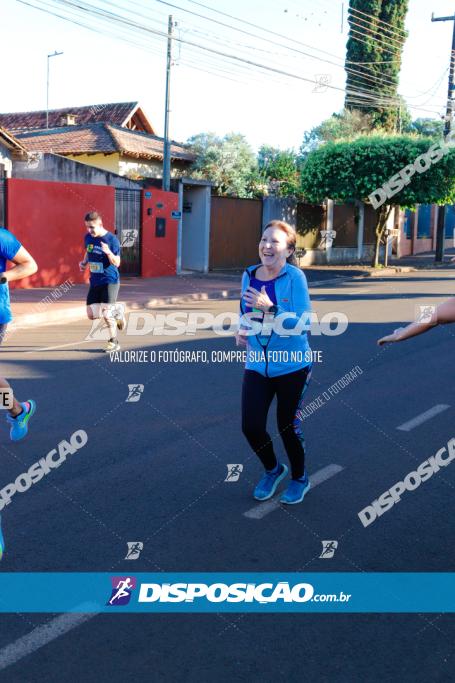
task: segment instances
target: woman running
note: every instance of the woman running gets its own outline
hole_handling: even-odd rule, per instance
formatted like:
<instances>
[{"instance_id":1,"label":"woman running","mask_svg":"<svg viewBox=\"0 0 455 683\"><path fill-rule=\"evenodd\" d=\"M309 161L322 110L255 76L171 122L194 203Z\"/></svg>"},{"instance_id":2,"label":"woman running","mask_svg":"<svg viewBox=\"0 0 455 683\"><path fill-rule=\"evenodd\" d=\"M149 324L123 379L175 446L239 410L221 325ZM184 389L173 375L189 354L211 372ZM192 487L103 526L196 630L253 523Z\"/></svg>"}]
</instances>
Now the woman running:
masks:
<instances>
[{"instance_id":1,"label":"woman running","mask_svg":"<svg viewBox=\"0 0 455 683\"><path fill-rule=\"evenodd\" d=\"M425 333L430 329L442 324L446 324L455 322L455 298L451 298L429 311L427 322L415 322L411 323L405 327L398 328L391 334L385 336L378 340L378 345L383 345L389 343L399 342L412 337Z\"/></svg>"},{"instance_id":2,"label":"woman running","mask_svg":"<svg viewBox=\"0 0 455 683\"><path fill-rule=\"evenodd\" d=\"M265 468L265 473L254 490L254 499L263 501L273 497L279 483L287 476L288 467L277 460L272 441L266 429L268 411L275 394L277 398L277 419L279 431L290 463L292 479L279 502L290 504L300 503L311 486L305 468L305 446L301 423L302 398L310 379L312 363L310 350L307 338L308 320L311 307L306 278L302 271L291 262L295 260L296 231L284 221L273 220L267 225L259 244L260 264L248 267L243 275L241 305L242 323L236 336L238 345L247 345L247 359L242 391L242 431Z\"/></svg>"}]
</instances>

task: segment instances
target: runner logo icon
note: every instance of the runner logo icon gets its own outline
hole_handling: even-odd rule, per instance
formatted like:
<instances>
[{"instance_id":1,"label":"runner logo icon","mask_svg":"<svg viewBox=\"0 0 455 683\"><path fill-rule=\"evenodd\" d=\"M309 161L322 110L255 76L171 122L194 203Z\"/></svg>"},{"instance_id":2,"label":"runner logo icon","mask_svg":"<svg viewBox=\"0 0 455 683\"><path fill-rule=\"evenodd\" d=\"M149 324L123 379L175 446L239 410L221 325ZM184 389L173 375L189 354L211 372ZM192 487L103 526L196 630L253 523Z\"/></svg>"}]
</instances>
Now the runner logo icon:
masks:
<instances>
[{"instance_id":1,"label":"runner logo icon","mask_svg":"<svg viewBox=\"0 0 455 683\"><path fill-rule=\"evenodd\" d=\"M321 554L318 558L328 559L332 559L338 546L338 541L334 540L324 540L326 541L321 541L322 545L322 550Z\"/></svg>"},{"instance_id":2,"label":"runner logo icon","mask_svg":"<svg viewBox=\"0 0 455 683\"><path fill-rule=\"evenodd\" d=\"M136 229L128 229L122 233L121 242L121 247L133 247L137 240L139 231Z\"/></svg>"},{"instance_id":3,"label":"runner logo icon","mask_svg":"<svg viewBox=\"0 0 455 683\"><path fill-rule=\"evenodd\" d=\"M133 577L115 576L111 577L112 587L110 599L108 601L107 605L116 606L127 605L130 600L132 591L136 588L136 579Z\"/></svg>"},{"instance_id":4,"label":"runner logo icon","mask_svg":"<svg viewBox=\"0 0 455 683\"><path fill-rule=\"evenodd\" d=\"M243 464L227 464L228 473L224 481L227 482L235 482L239 480L240 475L243 470Z\"/></svg>"},{"instance_id":5,"label":"runner logo icon","mask_svg":"<svg viewBox=\"0 0 455 683\"><path fill-rule=\"evenodd\" d=\"M128 384L128 390L129 392L125 402L138 402L140 399L144 390L144 384Z\"/></svg>"},{"instance_id":6,"label":"runner logo icon","mask_svg":"<svg viewBox=\"0 0 455 683\"><path fill-rule=\"evenodd\" d=\"M127 542L128 550L127 554L124 559L127 560L134 560L138 559L142 550L145 545L141 542Z\"/></svg>"}]
</instances>

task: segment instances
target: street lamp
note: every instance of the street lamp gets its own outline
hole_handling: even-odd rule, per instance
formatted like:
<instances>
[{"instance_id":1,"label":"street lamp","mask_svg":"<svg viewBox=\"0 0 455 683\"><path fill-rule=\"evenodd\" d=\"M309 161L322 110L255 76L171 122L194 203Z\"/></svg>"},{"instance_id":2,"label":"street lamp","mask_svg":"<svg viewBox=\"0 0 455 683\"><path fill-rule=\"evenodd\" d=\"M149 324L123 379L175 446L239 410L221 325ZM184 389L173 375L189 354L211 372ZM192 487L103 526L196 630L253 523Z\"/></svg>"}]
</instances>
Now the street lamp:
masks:
<instances>
[{"instance_id":1,"label":"street lamp","mask_svg":"<svg viewBox=\"0 0 455 683\"><path fill-rule=\"evenodd\" d=\"M46 129L50 128L49 127L49 61L51 57L53 57L58 56L63 54L63 52L60 52L54 51L54 53L50 54L47 55L47 87L46 110Z\"/></svg>"}]
</instances>

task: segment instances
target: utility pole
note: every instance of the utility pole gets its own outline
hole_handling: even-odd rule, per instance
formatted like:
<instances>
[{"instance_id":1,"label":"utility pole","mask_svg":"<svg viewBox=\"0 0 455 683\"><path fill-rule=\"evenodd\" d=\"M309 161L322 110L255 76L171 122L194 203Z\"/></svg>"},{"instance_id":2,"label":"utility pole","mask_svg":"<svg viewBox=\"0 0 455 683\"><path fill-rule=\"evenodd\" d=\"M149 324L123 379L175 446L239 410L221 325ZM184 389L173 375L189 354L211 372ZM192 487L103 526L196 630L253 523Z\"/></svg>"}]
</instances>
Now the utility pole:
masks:
<instances>
[{"instance_id":1,"label":"utility pole","mask_svg":"<svg viewBox=\"0 0 455 683\"><path fill-rule=\"evenodd\" d=\"M162 187L163 191L170 191L170 156L169 122L170 104L170 83L172 60L172 47L173 29L174 25L172 15L170 15L168 22L167 58L166 73L165 109L164 139L163 160L163 172Z\"/></svg>"},{"instance_id":2,"label":"utility pole","mask_svg":"<svg viewBox=\"0 0 455 683\"><path fill-rule=\"evenodd\" d=\"M49 63L50 58L64 54L61 52L54 51L54 53L50 54L47 55L47 84L46 107L46 129L50 128L49 127L49 82L50 78Z\"/></svg>"},{"instance_id":3,"label":"utility pole","mask_svg":"<svg viewBox=\"0 0 455 683\"><path fill-rule=\"evenodd\" d=\"M440 21L453 21L453 26L452 45L451 49L449 75L448 92L444 132L444 139L451 133L453 111L453 95L454 85L455 63L455 14L452 16L440 17L436 18L432 13L431 22ZM438 206L437 234L436 245L435 262L442 262L444 257L445 237L445 206Z\"/></svg>"}]
</instances>

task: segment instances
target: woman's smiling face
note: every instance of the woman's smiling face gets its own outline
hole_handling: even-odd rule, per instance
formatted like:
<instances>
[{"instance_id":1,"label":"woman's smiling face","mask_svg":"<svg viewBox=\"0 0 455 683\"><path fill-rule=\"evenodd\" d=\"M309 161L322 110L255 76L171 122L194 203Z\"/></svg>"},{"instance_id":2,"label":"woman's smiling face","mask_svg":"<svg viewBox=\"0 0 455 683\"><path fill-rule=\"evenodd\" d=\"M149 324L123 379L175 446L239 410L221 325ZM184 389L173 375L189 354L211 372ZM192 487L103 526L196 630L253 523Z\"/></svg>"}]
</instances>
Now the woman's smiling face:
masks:
<instances>
[{"instance_id":1,"label":"woman's smiling face","mask_svg":"<svg viewBox=\"0 0 455 683\"><path fill-rule=\"evenodd\" d=\"M273 227L268 227L263 234L259 246L259 255L263 266L270 268L282 268L286 261L287 257L291 255L292 251L288 246L286 233L281 229Z\"/></svg>"}]
</instances>

